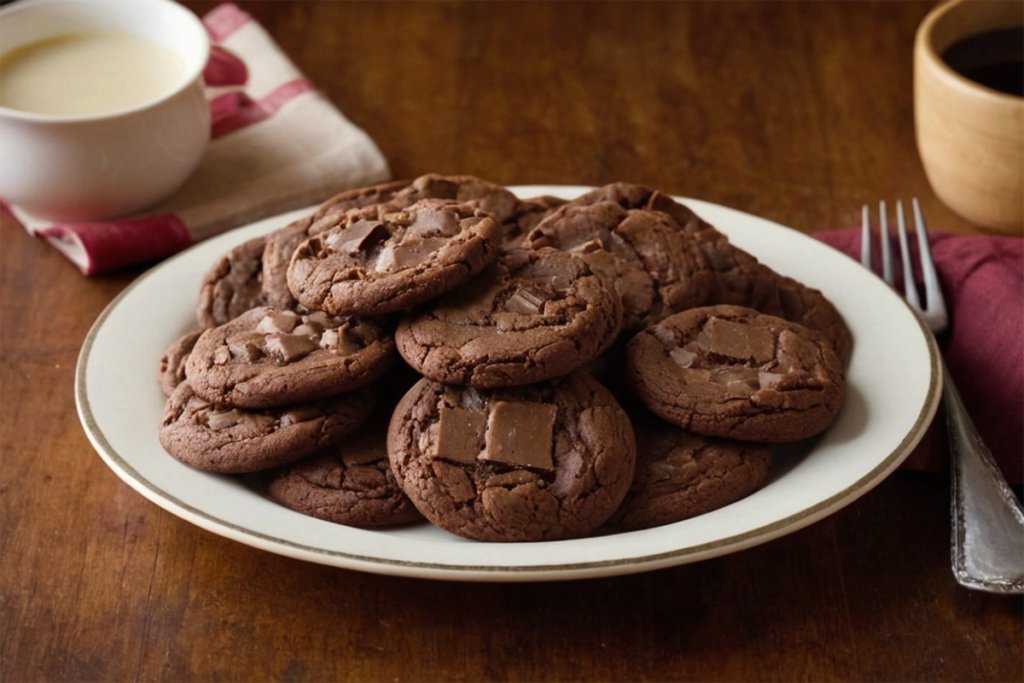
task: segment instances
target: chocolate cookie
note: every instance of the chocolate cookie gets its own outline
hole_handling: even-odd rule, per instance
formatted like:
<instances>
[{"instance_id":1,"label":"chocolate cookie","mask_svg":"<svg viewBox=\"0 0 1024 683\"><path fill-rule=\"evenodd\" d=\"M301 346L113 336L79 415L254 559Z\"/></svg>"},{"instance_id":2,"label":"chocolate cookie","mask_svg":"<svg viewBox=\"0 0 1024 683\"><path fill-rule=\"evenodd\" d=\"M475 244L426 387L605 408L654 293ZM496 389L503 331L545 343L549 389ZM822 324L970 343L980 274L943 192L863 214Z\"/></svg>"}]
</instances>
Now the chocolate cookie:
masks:
<instances>
[{"instance_id":1,"label":"chocolate cookie","mask_svg":"<svg viewBox=\"0 0 1024 683\"><path fill-rule=\"evenodd\" d=\"M778 276L778 286L782 311L782 317L789 321L798 323L821 334L832 346L844 367L848 365L852 352L853 342L851 333L843 318L831 302L818 290L807 286L789 277Z\"/></svg>"},{"instance_id":2,"label":"chocolate cookie","mask_svg":"<svg viewBox=\"0 0 1024 683\"><path fill-rule=\"evenodd\" d=\"M694 309L670 317L636 335L626 348L627 379L642 402L666 420L700 434L751 441L772 442L794 441L815 435L829 426L840 410L846 393L842 365L831 346L821 335L797 324L740 307L715 306Z\"/></svg>"},{"instance_id":3,"label":"chocolate cookie","mask_svg":"<svg viewBox=\"0 0 1024 683\"><path fill-rule=\"evenodd\" d=\"M395 360L393 337L378 323L369 319L331 316L319 311L301 314L291 311L262 307L248 311L230 322L204 332L195 345L186 365L186 373L196 393L210 403L247 408L259 408L314 400L353 390L369 383L385 372Z\"/></svg>"},{"instance_id":4,"label":"chocolate cookie","mask_svg":"<svg viewBox=\"0 0 1024 683\"><path fill-rule=\"evenodd\" d=\"M300 459L337 442L359 427L372 411L373 397L369 391L362 390L315 402L263 410L248 410L216 406L196 395L189 381L185 380L175 390L166 405L159 433L160 444L175 458L195 468L218 473L244 473L260 471Z\"/></svg>"},{"instance_id":5,"label":"chocolate cookie","mask_svg":"<svg viewBox=\"0 0 1024 683\"><path fill-rule=\"evenodd\" d=\"M282 505L307 515L339 524L362 527L378 527L407 523L423 518L398 485L390 465L387 448L387 431L391 410L378 410L362 427L339 443L300 461L268 473L267 494Z\"/></svg>"},{"instance_id":6,"label":"chocolate cookie","mask_svg":"<svg viewBox=\"0 0 1024 683\"><path fill-rule=\"evenodd\" d=\"M691 518L728 505L754 492L766 481L770 471L771 459L768 447L761 444L703 437L656 418L634 420L638 453L635 477L625 500L606 525L617 530L634 530L655 527Z\"/></svg>"},{"instance_id":7,"label":"chocolate cookie","mask_svg":"<svg viewBox=\"0 0 1024 683\"><path fill-rule=\"evenodd\" d=\"M442 175L433 173L418 177L405 188L395 193L388 203L390 210L397 210L405 208L424 199L439 199L461 204L466 204L491 215L500 223L504 223L512 219L520 209L520 201L513 193L501 186L489 181L471 175Z\"/></svg>"},{"instance_id":8,"label":"chocolate cookie","mask_svg":"<svg viewBox=\"0 0 1024 683\"><path fill-rule=\"evenodd\" d=\"M466 205L428 199L396 212L388 212L382 204L345 214L338 225L307 240L295 251L288 272L289 287L300 303L310 309L336 314L379 315L398 311L420 304L458 286L480 271L497 257L501 236L501 227L492 216Z\"/></svg>"},{"instance_id":9,"label":"chocolate cookie","mask_svg":"<svg viewBox=\"0 0 1024 683\"><path fill-rule=\"evenodd\" d=\"M427 379L419 381L400 402L391 421L388 436L389 457L400 485L423 515L434 524L459 536L484 541L543 541L585 536L605 522L620 504L632 481L635 463L635 442L630 420L608 391L585 373L575 373L564 378L517 388L491 391L446 386Z\"/></svg>"},{"instance_id":10,"label":"chocolate cookie","mask_svg":"<svg viewBox=\"0 0 1024 683\"><path fill-rule=\"evenodd\" d=\"M618 296L580 257L552 249L536 251L518 250L506 253L484 273L415 314L402 318L395 335L397 347L407 362L420 373L439 382L491 388L526 384L570 373L591 361L614 341L622 319Z\"/></svg>"},{"instance_id":11,"label":"chocolate cookie","mask_svg":"<svg viewBox=\"0 0 1024 683\"><path fill-rule=\"evenodd\" d=\"M603 202L613 202L626 209L640 209L657 211L668 214L679 227L692 235L713 228L690 209L670 196L646 186L632 183L617 182L593 189L568 203L572 206L589 206Z\"/></svg>"},{"instance_id":12,"label":"chocolate cookie","mask_svg":"<svg viewBox=\"0 0 1024 683\"><path fill-rule=\"evenodd\" d=\"M508 219L502 222L504 233L502 247L502 251L511 251L522 247L528 233L545 218L557 209L566 204L567 200L552 196L545 195L537 197L521 200L515 213Z\"/></svg>"},{"instance_id":13,"label":"chocolate cookie","mask_svg":"<svg viewBox=\"0 0 1024 683\"><path fill-rule=\"evenodd\" d=\"M252 308L266 304L262 288L262 275L263 255L267 237L261 236L238 245L220 258L206 273L201 284L197 306L197 316L200 326L207 328L223 324Z\"/></svg>"},{"instance_id":14,"label":"chocolate cookie","mask_svg":"<svg viewBox=\"0 0 1024 683\"><path fill-rule=\"evenodd\" d=\"M173 342L164 352L160 358L158 370L158 383L165 396L169 397L175 389L186 377L186 362L196 342L204 330L198 329L189 332Z\"/></svg>"},{"instance_id":15,"label":"chocolate cookie","mask_svg":"<svg viewBox=\"0 0 1024 683\"><path fill-rule=\"evenodd\" d=\"M308 230L314 219L312 214L294 221L284 228L276 231L267 236L263 257L261 280L261 289L264 305L280 309L296 309L298 304L288 286L287 273L292 256L297 248L308 238Z\"/></svg>"},{"instance_id":16,"label":"chocolate cookie","mask_svg":"<svg viewBox=\"0 0 1024 683\"><path fill-rule=\"evenodd\" d=\"M672 224L694 238L713 273L712 292L700 305L724 304L744 306L772 315L782 315L778 289L778 276L762 264L753 256L732 244L724 234L702 219L690 209L670 196L642 185L619 182L597 188L571 201L563 210L612 202L626 209L640 209L659 212L671 216ZM676 307L673 313L686 309Z\"/></svg>"},{"instance_id":17,"label":"chocolate cookie","mask_svg":"<svg viewBox=\"0 0 1024 683\"><path fill-rule=\"evenodd\" d=\"M589 205L568 204L554 211L526 236L525 246L529 248L551 247L581 254L595 270L611 279L623 302L623 330L633 331L653 323L675 312L705 304L712 292L713 274L707 260L693 236L683 230L665 213L643 209L625 209L614 201L600 201Z\"/></svg>"},{"instance_id":18,"label":"chocolate cookie","mask_svg":"<svg viewBox=\"0 0 1024 683\"><path fill-rule=\"evenodd\" d=\"M751 308L765 314L781 316L782 312L779 290L779 275L759 262L755 257L731 244L726 236L714 229L701 232L694 237L705 255L714 273L714 285L708 303L712 305L732 305Z\"/></svg>"}]
</instances>

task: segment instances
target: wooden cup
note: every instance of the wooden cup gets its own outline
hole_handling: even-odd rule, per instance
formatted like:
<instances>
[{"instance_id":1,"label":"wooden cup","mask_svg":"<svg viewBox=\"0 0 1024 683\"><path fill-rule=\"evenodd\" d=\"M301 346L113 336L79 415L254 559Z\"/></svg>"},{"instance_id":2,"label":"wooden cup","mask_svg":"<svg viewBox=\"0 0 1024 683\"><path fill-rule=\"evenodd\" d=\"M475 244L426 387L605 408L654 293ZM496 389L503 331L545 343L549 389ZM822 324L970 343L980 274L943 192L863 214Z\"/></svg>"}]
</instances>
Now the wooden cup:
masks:
<instances>
[{"instance_id":1,"label":"wooden cup","mask_svg":"<svg viewBox=\"0 0 1024 683\"><path fill-rule=\"evenodd\" d=\"M925 172L936 195L954 211L970 221L994 232L1017 235L1024 235L1024 99L985 87L955 72L942 58L942 53L958 40L992 30L1021 26L1024 19L1024 0L953 0L939 6L928 15L917 30L914 52L914 100L917 143Z\"/></svg>"}]
</instances>

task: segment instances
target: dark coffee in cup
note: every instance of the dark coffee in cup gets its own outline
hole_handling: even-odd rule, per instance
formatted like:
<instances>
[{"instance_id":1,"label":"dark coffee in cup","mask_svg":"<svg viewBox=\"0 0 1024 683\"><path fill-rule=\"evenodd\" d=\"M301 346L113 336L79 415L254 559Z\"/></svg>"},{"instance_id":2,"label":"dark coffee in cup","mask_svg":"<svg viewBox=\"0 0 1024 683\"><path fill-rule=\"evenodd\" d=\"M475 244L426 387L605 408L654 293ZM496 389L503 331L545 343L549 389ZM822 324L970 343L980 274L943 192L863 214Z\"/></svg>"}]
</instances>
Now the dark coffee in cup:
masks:
<instances>
[{"instance_id":1,"label":"dark coffee in cup","mask_svg":"<svg viewBox=\"0 0 1024 683\"><path fill-rule=\"evenodd\" d=\"M1019 97L1024 97L1024 25L987 31L961 39L950 46L942 53L942 58L954 71L971 80L988 88Z\"/></svg>"}]
</instances>

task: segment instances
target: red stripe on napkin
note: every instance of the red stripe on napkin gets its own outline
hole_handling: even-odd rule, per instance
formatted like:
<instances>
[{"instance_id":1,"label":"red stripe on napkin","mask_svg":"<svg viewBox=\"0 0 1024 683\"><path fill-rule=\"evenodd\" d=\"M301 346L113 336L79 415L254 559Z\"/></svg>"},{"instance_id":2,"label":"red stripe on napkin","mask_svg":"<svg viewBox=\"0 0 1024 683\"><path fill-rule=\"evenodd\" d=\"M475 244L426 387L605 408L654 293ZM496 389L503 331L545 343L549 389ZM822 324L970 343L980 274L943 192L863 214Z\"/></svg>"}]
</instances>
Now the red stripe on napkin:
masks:
<instances>
[{"instance_id":1,"label":"red stripe on napkin","mask_svg":"<svg viewBox=\"0 0 1024 683\"><path fill-rule=\"evenodd\" d=\"M209 60L203 72L204 83L210 87L240 86L248 83L249 73L246 64L237 56L219 45L212 45Z\"/></svg>"},{"instance_id":2,"label":"red stripe on napkin","mask_svg":"<svg viewBox=\"0 0 1024 683\"><path fill-rule=\"evenodd\" d=\"M250 16L232 3L225 3L206 14L203 18L203 22L214 41L221 43L251 20Z\"/></svg>"},{"instance_id":3,"label":"red stripe on napkin","mask_svg":"<svg viewBox=\"0 0 1024 683\"><path fill-rule=\"evenodd\" d=\"M178 252L192 244L192 240L185 225L177 216L167 214L105 222L56 225L40 230L36 234L49 242L77 265L85 275L91 275L115 268L142 263L166 257Z\"/></svg>"},{"instance_id":4,"label":"red stripe on napkin","mask_svg":"<svg viewBox=\"0 0 1024 683\"><path fill-rule=\"evenodd\" d=\"M298 79L279 86L259 100L254 100L241 92L224 93L210 102L212 118L212 137L217 138L269 118L287 103L296 97L305 93L315 91L315 86L308 79Z\"/></svg>"}]
</instances>

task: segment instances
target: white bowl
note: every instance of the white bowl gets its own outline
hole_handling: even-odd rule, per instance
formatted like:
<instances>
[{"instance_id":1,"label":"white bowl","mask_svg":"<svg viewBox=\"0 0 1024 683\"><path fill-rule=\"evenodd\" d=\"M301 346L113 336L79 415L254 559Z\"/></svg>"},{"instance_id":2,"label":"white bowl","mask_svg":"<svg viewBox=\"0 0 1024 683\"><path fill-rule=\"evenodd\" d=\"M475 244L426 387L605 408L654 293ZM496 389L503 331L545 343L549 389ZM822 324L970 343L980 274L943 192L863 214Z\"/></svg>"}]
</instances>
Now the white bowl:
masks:
<instances>
[{"instance_id":1,"label":"white bowl","mask_svg":"<svg viewBox=\"0 0 1024 683\"><path fill-rule=\"evenodd\" d=\"M109 218L141 210L173 194L196 168L210 138L210 114L203 87L202 72L209 58L210 44L204 25L192 12L169 0L27 0L0 11L3 32L0 49L3 53L46 38L76 32L127 32L157 43L179 54L185 69L179 84L157 99L135 107L106 114L74 116L37 114L0 106L0 197L30 213L50 220L83 221Z\"/></svg>"}]
</instances>

